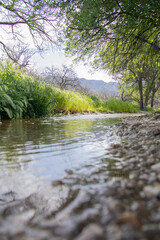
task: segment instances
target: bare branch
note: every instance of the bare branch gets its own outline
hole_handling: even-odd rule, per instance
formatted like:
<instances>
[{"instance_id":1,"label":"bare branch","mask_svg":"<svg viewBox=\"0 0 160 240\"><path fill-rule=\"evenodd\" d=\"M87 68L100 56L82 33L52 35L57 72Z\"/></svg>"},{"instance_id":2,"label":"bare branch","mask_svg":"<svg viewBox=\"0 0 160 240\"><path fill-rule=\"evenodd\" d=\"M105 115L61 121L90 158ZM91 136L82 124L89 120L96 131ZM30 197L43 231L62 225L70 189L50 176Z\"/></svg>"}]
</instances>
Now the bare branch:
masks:
<instances>
[{"instance_id":1,"label":"bare branch","mask_svg":"<svg viewBox=\"0 0 160 240\"><path fill-rule=\"evenodd\" d=\"M62 65L62 68L56 68L53 66L46 68L46 70L43 74L44 80L51 84L60 87L62 89L75 88L78 84L78 80L75 72L70 68L65 65Z\"/></svg>"}]
</instances>

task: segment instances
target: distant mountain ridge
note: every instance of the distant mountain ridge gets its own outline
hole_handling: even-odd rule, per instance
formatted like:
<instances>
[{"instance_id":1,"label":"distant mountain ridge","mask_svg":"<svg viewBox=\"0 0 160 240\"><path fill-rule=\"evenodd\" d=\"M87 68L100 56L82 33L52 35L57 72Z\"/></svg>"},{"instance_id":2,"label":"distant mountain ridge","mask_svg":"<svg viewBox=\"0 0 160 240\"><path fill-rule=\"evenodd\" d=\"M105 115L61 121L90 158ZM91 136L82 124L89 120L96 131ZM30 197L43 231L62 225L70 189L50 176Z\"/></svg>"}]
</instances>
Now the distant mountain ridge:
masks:
<instances>
[{"instance_id":1,"label":"distant mountain ridge","mask_svg":"<svg viewBox=\"0 0 160 240\"><path fill-rule=\"evenodd\" d=\"M82 87L89 89L91 92L101 94L106 94L112 96L118 95L118 86L117 82L112 82L114 81L109 82L105 82L102 80L88 80L84 78L80 78L79 81Z\"/></svg>"}]
</instances>

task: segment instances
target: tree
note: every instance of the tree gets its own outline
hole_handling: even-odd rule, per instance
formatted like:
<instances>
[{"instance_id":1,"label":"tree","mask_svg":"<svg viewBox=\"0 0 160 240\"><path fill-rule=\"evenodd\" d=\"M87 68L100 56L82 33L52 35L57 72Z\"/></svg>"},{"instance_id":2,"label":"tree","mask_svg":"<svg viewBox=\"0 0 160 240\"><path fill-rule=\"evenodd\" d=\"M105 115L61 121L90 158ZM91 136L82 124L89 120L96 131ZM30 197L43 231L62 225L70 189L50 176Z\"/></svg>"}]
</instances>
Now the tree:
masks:
<instances>
[{"instance_id":1,"label":"tree","mask_svg":"<svg viewBox=\"0 0 160 240\"><path fill-rule=\"evenodd\" d=\"M159 70L160 62L159 55L155 53L154 49L150 50L147 44L143 45L141 49L131 58L127 57L132 55L132 49L127 50L128 46L127 43L123 41L119 41L119 46L117 49L116 41L110 44L104 45L98 53L94 61L94 67L104 69L110 69L110 72L115 73L120 75L122 79L120 86L120 91L123 98L129 98L130 100L136 98L136 102L138 100L135 91L136 91L139 96L140 109L143 110L146 108L152 94L153 97L151 106L153 106L155 93L158 91L159 87L160 72Z\"/></svg>"},{"instance_id":2,"label":"tree","mask_svg":"<svg viewBox=\"0 0 160 240\"><path fill-rule=\"evenodd\" d=\"M151 106L153 108L155 95L158 90L160 87L160 76L159 63L152 62L152 64L150 61L143 57L140 58L134 59L134 61L130 62L126 68L126 71L122 72L122 78L120 82L120 88L121 96L123 96L123 100L133 100L137 102L139 102L140 108L141 110L145 110L150 100Z\"/></svg>"},{"instance_id":3,"label":"tree","mask_svg":"<svg viewBox=\"0 0 160 240\"><path fill-rule=\"evenodd\" d=\"M115 54L121 44L125 42L123 50L128 59L133 59L138 51L142 48L147 45L149 52L154 50L155 54L159 54L160 52L159 38L160 30L160 17L159 19L160 3L158 0L119 0L89 0L91 1L83 0L68 0L64 1L59 1L60 12L65 22L65 37L68 38L66 51L74 55L77 54L81 58L86 55L97 54L97 51L103 47L104 45L110 47L113 43L116 48Z\"/></svg>"},{"instance_id":4,"label":"tree","mask_svg":"<svg viewBox=\"0 0 160 240\"><path fill-rule=\"evenodd\" d=\"M60 87L62 89L74 88L78 86L78 80L75 71L65 65L62 65L62 68L57 68L53 66L49 67L47 67L45 73L43 75L46 81L51 84Z\"/></svg>"},{"instance_id":5,"label":"tree","mask_svg":"<svg viewBox=\"0 0 160 240\"><path fill-rule=\"evenodd\" d=\"M4 59L9 58L15 64L19 65L20 68L25 68L25 69L30 65L30 61L32 57L33 57L36 52L36 50L34 49L30 49L29 46L24 44L22 46L19 42L19 44L10 46L5 45L3 51L4 55Z\"/></svg>"},{"instance_id":6,"label":"tree","mask_svg":"<svg viewBox=\"0 0 160 240\"><path fill-rule=\"evenodd\" d=\"M40 48L44 43L48 42L53 43L55 40L55 19L56 21L55 13L56 9L53 6L54 1L48 0L40 0L42 1L34 0L0 0L0 12L1 16L0 21L0 46L6 51L8 51L8 47L7 43L9 43L14 41L14 45L17 42L31 42L32 39L33 43Z\"/></svg>"},{"instance_id":7,"label":"tree","mask_svg":"<svg viewBox=\"0 0 160 240\"><path fill-rule=\"evenodd\" d=\"M81 83L78 82L77 87L76 85L75 90L85 95L89 95L88 96L92 94L91 90L86 86L82 86Z\"/></svg>"}]
</instances>

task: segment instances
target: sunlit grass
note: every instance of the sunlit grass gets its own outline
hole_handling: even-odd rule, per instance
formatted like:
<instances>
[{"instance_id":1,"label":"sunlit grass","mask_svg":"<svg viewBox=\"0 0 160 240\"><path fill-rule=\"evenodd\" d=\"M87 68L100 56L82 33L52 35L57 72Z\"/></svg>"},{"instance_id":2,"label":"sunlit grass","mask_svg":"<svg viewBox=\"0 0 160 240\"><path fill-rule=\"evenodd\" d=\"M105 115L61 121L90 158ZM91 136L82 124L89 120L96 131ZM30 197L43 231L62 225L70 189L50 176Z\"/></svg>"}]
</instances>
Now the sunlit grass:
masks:
<instances>
[{"instance_id":1,"label":"sunlit grass","mask_svg":"<svg viewBox=\"0 0 160 240\"><path fill-rule=\"evenodd\" d=\"M129 113L137 112L136 108L135 107L132 103L122 101L117 99L111 98L105 102L104 103L104 107L105 107L109 110L115 112L131 112Z\"/></svg>"},{"instance_id":2,"label":"sunlit grass","mask_svg":"<svg viewBox=\"0 0 160 240\"><path fill-rule=\"evenodd\" d=\"M61 90L50 85L44 82L35 80L20 69L12 64L10 61L5 64L0 63L0 118L4 119L5 118L27 118L42 117L51 115L55 113L63 112L65 113L69 112L73 113L87 111L95 111L95 108L92 99L82 94L71 91Z\"/></svg>"},{"instance_id":3,"label":"sunlit grass","mask_svg":"<svg viewBox=\"0 0 160 240\"><path fill-rule=\"evenodd\" d=\"M93 103L92 99L91 99L88 97L77 92L70 91L66 90L62 90L54 88L53 88L55 99L54 113L63 112L69 112L74 113L86 111L94 111L96 110Z\"/></svg>"}]
</instances>

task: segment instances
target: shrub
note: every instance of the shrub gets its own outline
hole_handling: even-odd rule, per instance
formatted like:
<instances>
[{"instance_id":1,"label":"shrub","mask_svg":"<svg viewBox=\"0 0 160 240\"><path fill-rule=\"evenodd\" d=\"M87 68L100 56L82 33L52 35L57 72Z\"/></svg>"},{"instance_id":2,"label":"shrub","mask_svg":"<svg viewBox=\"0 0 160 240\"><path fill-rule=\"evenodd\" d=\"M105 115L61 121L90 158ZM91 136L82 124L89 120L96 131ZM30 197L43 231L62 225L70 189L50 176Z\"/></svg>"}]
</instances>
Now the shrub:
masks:
<instances>
[{"instance_id":1,"label":"shrub","mask_svg":"<svg viewBox=\"0 0 160 240\"><path fill-rule=\"evenodd\" d=\"M54 99L52 88L48 85L34 80L23 71L16 66L14 66L10 61L5 64L0 63L0 114L1 118L11 118L34 117L41 117L46 115L50 113L52 109L51 109Z\"/></svg>"}]
</instances>

